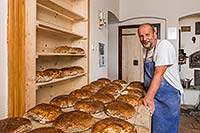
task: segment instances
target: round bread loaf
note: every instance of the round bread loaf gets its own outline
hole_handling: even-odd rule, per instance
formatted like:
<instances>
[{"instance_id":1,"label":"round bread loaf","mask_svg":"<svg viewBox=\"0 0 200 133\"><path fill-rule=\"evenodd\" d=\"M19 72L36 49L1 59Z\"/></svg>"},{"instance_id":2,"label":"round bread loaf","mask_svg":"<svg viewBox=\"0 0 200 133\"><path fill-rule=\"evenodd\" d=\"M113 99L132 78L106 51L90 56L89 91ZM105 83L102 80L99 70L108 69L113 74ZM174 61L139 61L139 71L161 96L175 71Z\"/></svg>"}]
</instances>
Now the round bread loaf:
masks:
<instances>
[{"instance_id":1,"label":"round bread loaf","mask_svg":"<svg viewBox=\"0 0 200 133\"><path fill-rule=\"evenodd\" d=\"M78 72L73 70L69 67L66 67L61 69L63 77L72 76L79 74L78 73Z\"/></svg>"},{"instance_id":2,"label":"round bread loaf","mask_svg":"<svg viewBox=\"0 0 200 133\"><path fill-rule=\"evenodd\" d=\"M73 91L68 95L75 97L79 99L83 99L90 98L93 94L93 93L87 90L82 89L78 89Z\"/></svg>"},{"instance_id":3,"label":"round bread loaf","mask_svg":"<svg viewBox=\"0 0 200 133\"><path fill-rule=\"evenodd\" d=\"M50 104L56 105L62 108L65 108L74 106L75 104L79 99L75 97L68 95L61 95L54 97L50 102Z\"/></svg>"},{"instance_id":4,"label":"round bread loaf","mask_svg":"<svg viewBox=\"0 0 200 133\"><path fill-rule=\"evenodd\" d=\"M85 53L84 49L77 47L70 47L69 52L67 53L74 54L85 54Z\"/></svg>"},{"instance_id":5,"label":"round bread loaf","mask_svg":"<svg viewBox=\"0 0 200 133\"><path fill-rule=\"evenodd\" d=\"M102 112L104 109L104 103L100 102L102 101L97 101L86 99L79 101L74 105L74 109L77 110L86 112L91 113L95 113Z\"/></svg>"},{"instance_id":6,"label":"round bread loaf","mask_svg":"<svg viewBox=\"0 0 200 133\"><path fill-rule=\"evenodd\" d=\"M112 95L107 93L102 93L98 92L96 93L89 98L94 100L103 102L105 104L113 102L115 99L116 98Z\"/></svg>"},{"instance_id":7,"label":"round bread loaf","mask_svg":"<svg viewBox=\"0 0 200 133\"><path fill-rule=\"evenodd\" d=\"M82 86L81 89L89 91L93 93L95 93L97 91L95 87L93 85L89 84Z\"/></svg>"},{"instance_id":8,"label":"round bread loaf","mask_svg":"<svg viewBox=\"0 0 200 133\"><path fill-rule=\"evenodd\" d=\"M70 70L77 72L79 74L85 73L84 72L84 71L83 67L79 66L73 66L69 68L71 69Z\"/></svg>"},{"instance_id":9,"label":"round bread loaf","mask_svg":"<svg viewBox=\"0 0 200 133\"><path fill-rule=\"evenodd\" d=\"M70 49L70 47L68 46L60 46L54 49L55 54L56 53L68 53L68 52Z\"/></svg>"},{"instance_id":10,"label":"round bread loaf","mask_svg":"<svg viewBox=\"0 0 200 133\"><path fill-rule=\"evenodd\" d=\"M51 75L47 74L42 71L36 71L36 82L38 83L43 82L47 82L52 80L53 78Z\"/></svg>"},{"instance_id":11,"label":"round bread loaf","mask_svg":"<svg viewBox=\"0 0 200 133\"><path fill-rule=\"evenodd\" d=\"M47 104L48 103L44 103L37 105L29 110L27 112L24 116L29 119L33 119L34 120L39 121L39 123L45 123L54 121L60 114L62 114L61 108L55 105Z\"/></svg>"},{"instance_id":12,"label":"round bread loaf","mask_svg":"<svg viewBox=\"0 0 200 133\"><path fill-rule=\"evenodd\" d=\"M91 133L137 133L136 128L130 123L124 120L118 118L114 118L110 117L112 118L106 118L99 121L93 126Z\"/></svg>"},{"instance_id":13,"label":"round bread loaf","mask_svg":"<svg viewBox=\"0 0 200 133\"><path fill-rule=\"evenodd\" d=\"M84 131L90 128L91 128L94 123L94 118L88 113L80 111L73 111L65 113L64 113L57 118L56 119L53 123L53 127L58 128L65 132L79 132Z\"/></svg>"},{"instance_id":14,"label":"round bread loaf","mask_svg":"<svg viewBox=\"0 0 200 133\"><path fill-rule=\"evenodd\" d=\"M31 130L32 126L31 121L29 119L18 117L10 117L12 118L8 118L0 120L0 132L3 133L18 133L27 132Z\"/></svg>"},{"instance_id":15,"label":"round bread loaf","mask_svg":"<svg viewBox=\"0 0 200 133\"><path fill-rule=\"evenodd\" d=\"M107 84L111 82L111 80L107 78L100 78L96 81L104 82L103 83Z\"/></svg>"},{"instance_id":16,"label":"round bread loaf","mask_svg":"<svg viewBox=\"0 0 200 133\"><path fill-rule=\"evenodd\" d=\"M96 91L94 92L96 92L102 88L106 85L104 82L98 81L94 81L89 84L94 87Z\"/></svg>"},{"instance_id":17,"label":"round bread loaf","mask_svg":"<svg viewBox=\"0 0 200 133\"><path fill-rule=\"evenodd\" d=\"M135 107L136 106L138 106L142 104L142 99L139 99L136 97L128 95L122 95L118 97L117 97L116 101L124 102L129 104Z\"/></svg>"},{"instance_id":18,"label":"round bread loaf","mask_svg":"<svg viewBox=\"0 0 200 133\"><path fill-rule=\"evenodd\" d=\"M123 88L121 85L115 83L112 83L108 84L98 91L98 92L103 93L107 93L113 95L118 95L121 91Z\"/></svg>"},{"instance_id":19,"label":"round bread loaf","mask_svg":"<svg viewBox=\"0 0 200 133\"><path fill-rule=\"evenodd\" d=\"M120 85L123 85L128 83L124 80L114 80L111 82L116 83Z\"/></svg>"},{"instance_id":20,"label":"round bread loaf","mask_svg":"<svg viewBox=\"0 0 200 133\"><path fill-rule=\"evenodd\" d=\"M140 87L144 87L144 86L143 82L139 81L132 81L132 82L128 84L131 86Z\"/></svg>"},{"instance_id":21,"label":"round bread loaf","mask_svg":"<svg viewBox=\"0 0 200 133\"><path fill-rule=\"evenodd\" d=\"M114 101L116 102L109 103L105 108L105 113L110 116L115 117L121 118L124 119L129 119L134 116L135 112L136 112L134 107L131 105L130 104L118 101Z\"/></svg>"},{"instance_id":22,"label":"round bread loaf","mask_svg":"<svg viewBox=\"0 0 200 133\"><path fill-rule=\"evenodd\" d=\"M54 79L61 78L63 77L62 71L59 69L54 68L51 68L47 69L43 71L44 75L46 75L50 76Z\"/></svg>"},{"instance_id":23,"label":"round bread loaf","mask_svg":"<svg viewBox=\"0 0 200 133\"><path fill-rule=\"evenodd\" d=\"M136 90L141 92L142 93L146 92L145 91L144 87L139 85L140 86L137 86L129 84L126 88L127 89Z\"/></svg>"},{"instance_id":24,"label":"round bread loaf","mask_svg":"<svg viewBox=\"0 0 200 133\"><path fill-rule=\"evenodd\" d=\"M134 97L138 100L144 97L144 93L141 92L137 90L131 89L127 89L123 90L120 94L121 95L129 95Z\"/></svg>"}]
</instances>

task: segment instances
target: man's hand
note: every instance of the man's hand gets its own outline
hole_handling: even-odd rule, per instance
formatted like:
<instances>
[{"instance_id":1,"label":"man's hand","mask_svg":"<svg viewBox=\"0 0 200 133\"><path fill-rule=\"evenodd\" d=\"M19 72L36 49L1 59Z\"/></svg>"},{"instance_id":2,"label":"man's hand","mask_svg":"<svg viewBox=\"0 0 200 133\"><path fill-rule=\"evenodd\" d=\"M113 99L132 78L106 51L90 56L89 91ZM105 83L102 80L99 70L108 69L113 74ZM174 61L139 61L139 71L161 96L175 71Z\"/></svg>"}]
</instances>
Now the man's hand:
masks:
<instances>
[{"instance_id":1,"label":"man's hand","mask_svg":"<svg viewBox=\"0 0 200 133\"><path fill-rule=\"evenodd\" d=\"M153 115L155 108L154 99L151 97L149 97L146 95L143 100L143 102L145 106L146 107L148 107L146 108L150 111L151 117Z\"/></svg>"},{"instance_id":2,"label":"man's hand","mask_svg":"<svg viewBox=\"0 0 200 133\"><path fill-rule=\"evenodd\" d=\"M153 114L155 109L154 98L158 90L163 79L164 74L168 66L166 65L164 66L159 66L155 67L155 70L152 81L151 82L150 86L146 95L147 96L145 96L143 101L145 106L148 107L148 108L152 116Z\"/></svg>"}]
</instances>

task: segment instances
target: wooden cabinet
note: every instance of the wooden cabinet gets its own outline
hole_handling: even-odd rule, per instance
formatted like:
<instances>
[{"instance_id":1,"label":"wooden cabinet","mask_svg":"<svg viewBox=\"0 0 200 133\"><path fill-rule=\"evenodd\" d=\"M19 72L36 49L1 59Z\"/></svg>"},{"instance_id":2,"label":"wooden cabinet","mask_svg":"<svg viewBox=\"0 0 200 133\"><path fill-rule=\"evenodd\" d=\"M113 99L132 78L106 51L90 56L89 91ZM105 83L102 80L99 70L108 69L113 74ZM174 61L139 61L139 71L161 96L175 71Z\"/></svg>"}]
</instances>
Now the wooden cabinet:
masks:
<instances>
[{"instance_id":1,"label":"wooden cabinet","mask_svg":"<svg viewBox=\"0 0 200 133\"><path fill-rule=\"evenodd\" d=\"M26 108L28 109L38 104L43 102L47 102L53 97L60 94L66 94L75 89L78 89L82 86L88 83L88 64L89 60L88 49L88 4L89 0L31 0L26 3L27 7L27 11L26 18L27 22L26 37L26 97ZM42 71L46 69L53 68L59 69L65 67L70 67L72 66L81 66L86 71L82 74L78 74L73 76L69 76L64 78L54 79L48 82L36 83L36 71ZM57 53L53 52L55 48L60 46L79 47L85 50L85 54L77 54Z\"/></svg>"}]
</instances>

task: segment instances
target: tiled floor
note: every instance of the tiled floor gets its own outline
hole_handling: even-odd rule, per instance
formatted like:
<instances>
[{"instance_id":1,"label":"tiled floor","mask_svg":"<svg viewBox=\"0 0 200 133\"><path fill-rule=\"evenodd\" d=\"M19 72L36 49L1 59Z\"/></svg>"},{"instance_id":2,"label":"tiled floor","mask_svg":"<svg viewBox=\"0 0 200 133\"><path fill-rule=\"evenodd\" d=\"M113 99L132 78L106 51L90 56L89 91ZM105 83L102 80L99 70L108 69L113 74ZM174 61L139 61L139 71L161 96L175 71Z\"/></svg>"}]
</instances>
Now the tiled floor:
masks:
<instances>
[{"instance_id":1,"label":"tiled floor","mask_svg":"<svg viewBox=\"0 0 200 133\"><path fill-rule=\"evenodd\" d=\"M200 133L200 117L199 115L194 117L191 112L190 110L182 110L181 113L180 124L179 129L179 133Z\"/></svg>"}]
</instances>

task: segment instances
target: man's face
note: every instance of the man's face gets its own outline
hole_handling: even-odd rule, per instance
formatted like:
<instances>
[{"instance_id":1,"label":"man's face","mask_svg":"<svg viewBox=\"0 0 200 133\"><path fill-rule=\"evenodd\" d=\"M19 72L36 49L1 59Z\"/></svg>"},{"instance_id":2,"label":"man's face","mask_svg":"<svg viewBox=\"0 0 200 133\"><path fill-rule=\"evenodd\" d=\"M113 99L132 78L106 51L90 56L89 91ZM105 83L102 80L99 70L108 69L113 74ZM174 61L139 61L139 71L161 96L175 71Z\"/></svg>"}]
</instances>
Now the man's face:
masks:
<instances>
[{"instance_id":1,"label":"man's face","mask_svg":"<svg viewBox=\"0 0 200 133\"><path fill-rule=\"evenodd\" d=\"M151 27L152 26L147 25L143 25L139 27L138 32L139 37L140 41L144 48L148 49L149 50L153 48L154 47L155 47L157 40L157 36L155 32L154 33Z\"/></svg>"}]
</instances>

